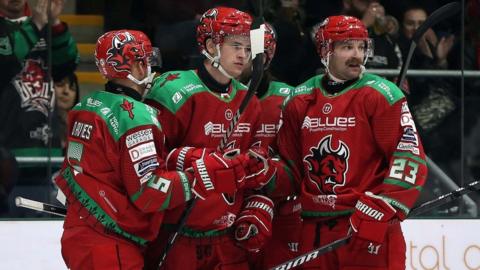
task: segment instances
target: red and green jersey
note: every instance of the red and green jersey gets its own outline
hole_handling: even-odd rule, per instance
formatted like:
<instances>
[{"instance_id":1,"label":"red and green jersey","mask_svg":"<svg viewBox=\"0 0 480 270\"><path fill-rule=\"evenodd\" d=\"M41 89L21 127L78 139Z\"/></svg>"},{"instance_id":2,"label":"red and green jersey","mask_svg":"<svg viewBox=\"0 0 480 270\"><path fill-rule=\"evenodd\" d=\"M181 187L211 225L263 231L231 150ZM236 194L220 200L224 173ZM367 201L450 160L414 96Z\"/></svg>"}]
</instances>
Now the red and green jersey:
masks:
<instances>
[{"instance_id":1,"label":"red and green jersey","mask_svg":"<svg viewBox=\"0 0 480 270\"><path fill-rule=\"evenodd\" d=\"M186 71L172 71L164 74L156 79L146 99L146 103L160 110L159 119L164 129L167 145L169 149L182 146L217 148L233 117L247 93L247 87L234 79L228 87L228 93L220 94L209 89L202 81L194 70ZM243 191L237 191L235 198L227 198L220 194L210 196L205 200L198 200L188 219L184 232L200 236L214 234L231 226L238 213L243 201ZM257 127L260 110L258 99L253 97L240 118L234 132L229 139L228 148L238 148L242 150L248 149L252 142L252 136ZM172 214L171 222L176 224L183 208Z\"/></svg>"},{"instance_id":2,"label":"red and green jersey","mask_svg":"<svg viewBox=\"0 0 480 270\"><path fill-rule=\"evenodd\" d=\"M157 111L153 108L129 97L102 91L98 91L82 99L68 115L68 131L67 152L61 173L56 179L57 184L67 197L68 205L68 213L65 226L68 226L68 215L78 215L89 224L102 232L107 230L142 245L155 238L158 233L163 217L163 210L180 205L191 198L190 187L191 175L180 172L162 170L164 162L160 154L164 151L164 136L157 118Z\"/></svg>"},{"instance_id":3,"label":"red and green jersey","mask_svg":"<svg viewBox=\"0 0 480 270\"><path fill-rule=\"evenodd\" d=\"M322 76L316 76L295 88L293 94L287 99L283 114L283 124L279 132L277 141L280 154L291 166L292 170L300 181L303 217L327 217L351 214L358 197L365 192L370 191L383 197L399 210L397 216L403 220L413 206L424 184L427 174L424 150L404 96L400 89L389 81L371 74L364 74L360 79L339 93L331 95L326 92L321 84Z\"/></svg>"},{"instance_id":4,"label":"red and green jersey","mask_svg":"<svg viewBox=\"0 0 480 270\"><path fill-rule=\"evenodd\" d=\"M282 107L285 100L293 91L295 88L282 82L272 81L268 84L268 88L263 96L259 99L261 108L260 122L259 127L255 133L253 146L258 146L267 148L271 157L277 157L275 142L278 131L281 125L281 120ZM294 194L293 176L289 170L289 168L280 160L276 158L273 160L277 170L274 178L268 183L265 189L268 195L273 199L278 199L283 200L288 196Z\"/></svg>"}]
</instances>

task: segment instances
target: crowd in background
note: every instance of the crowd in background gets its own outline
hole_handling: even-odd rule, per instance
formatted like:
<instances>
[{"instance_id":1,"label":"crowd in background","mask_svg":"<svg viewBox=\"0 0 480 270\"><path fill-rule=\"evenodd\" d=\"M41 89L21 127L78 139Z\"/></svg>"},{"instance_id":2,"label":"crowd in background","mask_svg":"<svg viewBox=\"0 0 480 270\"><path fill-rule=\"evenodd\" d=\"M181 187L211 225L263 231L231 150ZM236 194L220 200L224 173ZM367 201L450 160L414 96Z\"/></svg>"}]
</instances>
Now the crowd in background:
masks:
<instances>
[{"instance_id":1,"label":"crowd in background","mask_svg":"<svg viewBox=\"0 0 480 270\"><path fill-rule=\"evenodd\" d=\"M0 176L0 210L6 216L24 216L29 214L15 212L7 203L8 194L17 186L25 186L24 190L19 189L14 193L41 200L48 200L50 188L47 170L44 166L25 167L15 161L14 156L33 156L31 149L36 149L38 156L46 155L45 149L52 149L50 154L63 156L66 114L79 99L79 85L74 73L78 60L78 51L65 23L58 20L64 0L53 0L58 6L52 12L52 65L51 72L47 72L47 60L45 42L47 37L45 0L39 0L37 6L29 8L25 1L0 0L0 40L14 39L12 51L9 55L0 50L0 62L11 67L8 72L2 72L0 91L2 128L0 132L0 157L2 161ZM434 10L451 1L441 0L410 1L334 0L324 1L306 0L265 0L264 5L265 19L274 26L278 38L276 55L270 66L272 76L291 85L297 85L316 74L322 72L322 65L317 55L311 34L321 21L332 14L346 14L360 18L368 28L374 44L374 54L367 63L367 69L399 69L405 60L413 34L418 27ZM465 79L465 89L461 92L461 79L457 77L409 77L406 84L402 85L421 134L426 152L442 169L460 185L471 180L459 177L478 177L480 172L480 150L477 142L480 137L478 118L480 107L476 105L480 100L480 78ZM110 1L106 0L99 6L105 16L105 31L115 29L130 28L142 30L149 35L154 45L160 48L163 64L160 72L194 67L204 59L198 52L195 37L195 27L201 14L210 7L223 5L249 12L254 11L250 1L178 1L164 0ZM421 38L410 65L410 69L436 70L480 70L480 0L467 0L465 10L465 34L463 48L461 32L462 16L455 16L438 24ZM465 162L466 173L462 173L462 143L466 143ZM426 184L432 190L441 185L436 178ZM77 4L77 12L88 10L88 2ZM53 85L55 92L44 94L49 84ZM37 190L39 184L49 187Z\"/></svg>"}]
</instances>

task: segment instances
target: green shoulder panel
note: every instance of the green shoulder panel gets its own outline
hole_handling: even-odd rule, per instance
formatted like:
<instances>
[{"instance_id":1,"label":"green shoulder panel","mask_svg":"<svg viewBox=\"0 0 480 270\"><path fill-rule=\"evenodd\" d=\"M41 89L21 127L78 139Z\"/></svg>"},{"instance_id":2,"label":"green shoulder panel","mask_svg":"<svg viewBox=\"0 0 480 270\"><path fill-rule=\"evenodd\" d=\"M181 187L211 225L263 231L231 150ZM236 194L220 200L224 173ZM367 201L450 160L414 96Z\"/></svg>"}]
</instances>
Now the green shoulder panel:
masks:
<instances>
[{"instance_id":1,"label":"green shoulder panel","mask_svg":"<svg viewBox=\"0 0 480 270\"><path fill-rule=\"evenodd\" d=\"M151 89L147 95L146 99L154 100L169 110L173 113L177 112L188 99L191 96L196 93L209 90L201 81L194 70L188 70L186 71L170 71L163 74L155 79Z\"/></svg>"},{"instance_id":2,"label":"green shoulder panel","mask_svg":"<svg viewBox=\"0 0 480 270\"><path fill-rule=\"evenodd\" d=\"M394 104L399 100L403 98L404 96L403 92L392 82L386 79L376 75L365 73L361 80L363 85L368 86L376 90L383 95L390 105Z\"/></svg>"},{"instance_id":3,"label":"green shoulder panel","mask_svg":"<svg viewBox=\"0 0 480 270\"><path fill-rule=\"evenodd\" d=\"M95 113L104 120L109 129L112 136L116 141L129 130L136 127L144 125L154 125L161 129L161 127L157 119L157 111L153 108L143 103L126 96L115 94L103 91L97 91L83 98L73 109L79 111L87 111Z\"/></svg>"},{"instance_id":4,"label":"green shoulder panel","mask_svg":"<svg viewBox=\"0 0 480 270\"><path fill-rule=\"evenodd\" d=\"M267 90L268 96L273 96L271 95L286 97L292 93L295 88L294 87L282 82L275 81L271 81L269 85L268 92Z\"/></svg>"},{"instance_id":5,"label":"green shoulder panel","mask_svg":"<svg viewBox=\"0 0 480 270\"><path fill-rule=\"evenodd\" d=\"M290 95L286 98L285 99L281 107L285 107L291 99L292 100L294 97L304 95L311 95L314 89L319 87L319 83L318 83L321 79L323 75L317 75L312 77L303 83L294 88L293 91L291 91Z\"/></svg>"}]
</instances>

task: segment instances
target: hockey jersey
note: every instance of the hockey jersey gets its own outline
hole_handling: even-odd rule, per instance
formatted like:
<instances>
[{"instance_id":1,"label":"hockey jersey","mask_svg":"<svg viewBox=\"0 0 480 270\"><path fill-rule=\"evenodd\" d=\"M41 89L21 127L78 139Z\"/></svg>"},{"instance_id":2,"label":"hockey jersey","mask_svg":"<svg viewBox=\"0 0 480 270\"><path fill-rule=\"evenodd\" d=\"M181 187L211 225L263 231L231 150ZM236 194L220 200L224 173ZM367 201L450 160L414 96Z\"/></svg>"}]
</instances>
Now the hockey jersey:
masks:
<instances>
[{"instance_id":1,"label":"hockey jersey","mask_svg":"<svg viewBox=\"0 0 480 270\"><path fill-rule=\"evenodd\" d=\"M274 157L273 161L276 168L276 173L274 178L268 183L264 189L272 199L278 198L282 199L295 193L293 176L283 161L279 160L277 155L276 138L278 131L282 124L281 118L282 108L285 99L293 92L294 87L279 81L270 81L264 94L259 99L262 113L259 118L259 127L255 133L253 146L268 148L270 157Z\"/></svg>"},{"instance_id":2,"label":"hockey jersey","mask_svg":"<svg viewBox=\"0 0 480 270\"><path fill-rule=\"evenodd\" d=\"M236 80L231 80L227 93L220 94L213 91L204 84L194 69L186 71L170 71L157 78L146 98L146 103L151 105L160 111L159 118L160 122L164 128L166 143L169 149L182 146L217 148L233 117L239 107L247 92L247 87ZM243 191L239 190L233 197L221 194L209 196L206 200L198 200L189 217L182 233L193 236L206 236L224 233L224 230L232 226L243 202ZM253 131L257 130L257 126L260 110L257 97L253 97L241 116L235 129L228 141L227 148L237 148L243 150L248 149L252 142ZM176 224L184 208L182 207L171 213L167 218L166 223Z\"/></svg>"},{"instance_id":3,"label":"hockey jersey","mask_svg":"<svg viewBox=\"0 0 480 270\"><path fill-rule=\"evenodd\" d=\"M278 134L278 145L280 154L290 165L297 178L301 180L301 200L304 217L331 217L351 214L358 197L368 190L384 198L397 209L398 217L404 219L414 204L424 184L427 174L427 170L424 151L416 128L403 93L391 82L372 74L364 74L361 78L342 91L332 95L326 92L321 83L323 75L313 77L297 87L287 100L283 114L283 125Z\"/></svg>"},{"instance_id":4,"label":"hockey jersey","mask_svg":"<svg viewBox=\"0 0 480 270\"><path fill-rule=\"evenodd\" d=\"M106 231L143 245L157 236L165 209L172 208L182 204L191 198L190 188L191 174L174 171L162 170L164 162L162 158L164 137L157 119L157 110L126 96L103 91L98 91L82 99L68 115L68 131L67 152L61 173L55 180L57 184L67 197L68 209L65 226L73 226L78 223L85 222L102 232Z\"/></svg>"},{"instance_id":5,"label":"hockey jersey","mask_svg":"<svg viewBox=\"0 0 480 270\"><path fill-rule=\"evenodd\" d=\"M5 146L14 152L16 156L28 155L26 156L46 155L49 136L49 130L48 121L49 115L54 113L55 103L55 92L53 86L53 80L49 81L47 73L47 45L45 40L46 28L39 31L29 17L22 20L11 21L2 17L0 21L0 58L7 68L0 76L1 86L0 95L3 105L0 109L0 121L2 125L0 132L0 144ZM52 75L54 79L61 79L74 71L78 62L79 54L75 43L65 23L61 23L52 27ZM52 146L60 148L60 143L58 136L54 136ZM57 154L62 155L58 148Z\"/></svg>"}]
</instances>

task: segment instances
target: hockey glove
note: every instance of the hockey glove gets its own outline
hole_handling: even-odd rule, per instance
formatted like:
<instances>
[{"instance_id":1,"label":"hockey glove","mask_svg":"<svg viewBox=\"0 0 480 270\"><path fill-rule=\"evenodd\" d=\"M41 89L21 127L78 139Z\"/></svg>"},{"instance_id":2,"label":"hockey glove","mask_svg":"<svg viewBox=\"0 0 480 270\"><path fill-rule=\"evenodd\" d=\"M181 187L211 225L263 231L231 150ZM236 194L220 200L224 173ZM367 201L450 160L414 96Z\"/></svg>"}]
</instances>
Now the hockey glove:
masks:
<instances>
[{"instance_id":1,"label":"hockey glove","mask_svg":"<svg viewBox=\"0 0 480 270\"><path fill-rule=\"evenodd\" d=\"M204 157L206 155L213 153L216 149L208 148L199 148L184 146L186 147L181 147L175 148L168 154L166 160L166 164L167 170L183 171L191 167L192 163L197 160Z\"/></svg>"},{"instance_id":2,"label":"hockey glove","mask_svg":"<svg viewBox=\"0 0 480 270\"><path fill-rule=\"evenodd\" d=\"M240 214L238 219L235 222L236 229L235 230L235 238L241 247L251 252L258 252L271 236L272 232L272 224L274 203L267 197L259 195L253 195L245 199L245 205L243 210Z\"/></svg>"},{"instance_id":3,"label":"hockey glove","mask_svg":"<svg viewBox=\"0 0 480 270\"><path fill-rule=\"evenodd\" d=\"M252 148L247 152L250 157L246 168L245 166L246 177L246 181L245 187L251 189L259 189L267 184L275 177L276 173L276 169L271 158L269 158L267 150L259 147L254 147L256 148Z\"/></svg>"},{"instance_id":4,"label":"hockey glove","mask_svg":"<svg viewBox=\"0 0 480 270\"><path fill-rule=\"evenodd\" d=\"M248 157L245 155L237 155L233 157L229 157L225 153L222 157L221 153L213 152L193 162L192 166L194 174L194 182L192 186L192 190L199 198L204 199L209 195L213 193L222 193L233 194L238 189L244 187L245 172L244 167L248 161Z\"/></svg>"},{"instance_id":5,"label":"hockey glove","mask_svg":"<svg viewBox=\"0 0 480 270\"><path fill-rule=\"evenodd\" d=\"M357 237L365 240L380 244L383 243L390 222L396 213L395 208L388 203L384 199L369 192L367 192L356 202L355 210L350 218L350 224Z\"/></svg>"}]
</instances>

